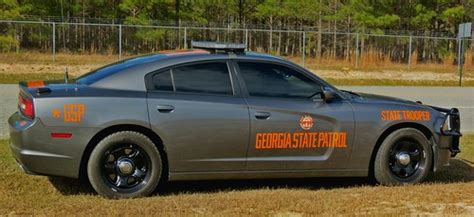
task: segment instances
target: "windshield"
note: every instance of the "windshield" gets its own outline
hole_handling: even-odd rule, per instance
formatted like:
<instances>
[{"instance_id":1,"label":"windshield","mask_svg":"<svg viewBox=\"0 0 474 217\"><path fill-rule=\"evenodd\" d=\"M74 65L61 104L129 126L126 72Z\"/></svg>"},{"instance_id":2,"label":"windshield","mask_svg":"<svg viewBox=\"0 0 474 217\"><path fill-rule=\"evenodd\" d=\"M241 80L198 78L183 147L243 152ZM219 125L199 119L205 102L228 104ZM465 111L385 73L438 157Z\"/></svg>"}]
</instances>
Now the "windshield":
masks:
<instances>
[{"instance_id":1,"label":"windshield","mask_svg":"<svg viewBox=\"0 0 474 217\"><path fill-rule=\"evenodd\" d=\"M117 73L133 66L145 63L151 62L165 58L165 56L161 54L152 54L144 56L135 57L124 60L114 63L105 66L98 69L92 71L81 76L76 79L76 82L80 84L84 84L88 85L96 82L104 78Z\"/></svg>"}]
</instances>

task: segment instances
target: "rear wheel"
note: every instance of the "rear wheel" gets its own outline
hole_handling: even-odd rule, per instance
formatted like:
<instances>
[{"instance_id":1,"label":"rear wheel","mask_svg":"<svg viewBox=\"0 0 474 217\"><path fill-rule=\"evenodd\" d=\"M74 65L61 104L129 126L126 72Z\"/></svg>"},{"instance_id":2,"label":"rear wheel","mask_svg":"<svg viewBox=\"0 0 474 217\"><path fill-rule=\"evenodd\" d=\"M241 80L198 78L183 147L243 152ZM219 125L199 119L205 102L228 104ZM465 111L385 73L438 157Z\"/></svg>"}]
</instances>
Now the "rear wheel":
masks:
<instances>
[{"instance_id":1,"label":"rear wheel","mask_svg":"<svg viewBox=\"0 0 474 217\"><path fill-rule=\"evenodd\" d=\"M404 128L393 132L385 139L378 150L374 164L374 174L376 179L380 184L389 185L396 185L422 182L426 177L431 169L433 156L431 146L428 140L423 133L416 129L410 128Z\"/></svg>"},{"instance_id":2,"label":"rear wheel","mask_svg":"<svg viewBox=\"0 0 474 217\"><path fill-rule=\"evenodd\" d=\"M162 164L159 152L154 143L146 136L140 133L132 131L121 131L110 135L101 140L92 152L88 162L87 173L92 187L101 195L110 198L132 198L146 196L152 193L156 188L160 180L162 169Z\"/></svg>"}]
</instances>

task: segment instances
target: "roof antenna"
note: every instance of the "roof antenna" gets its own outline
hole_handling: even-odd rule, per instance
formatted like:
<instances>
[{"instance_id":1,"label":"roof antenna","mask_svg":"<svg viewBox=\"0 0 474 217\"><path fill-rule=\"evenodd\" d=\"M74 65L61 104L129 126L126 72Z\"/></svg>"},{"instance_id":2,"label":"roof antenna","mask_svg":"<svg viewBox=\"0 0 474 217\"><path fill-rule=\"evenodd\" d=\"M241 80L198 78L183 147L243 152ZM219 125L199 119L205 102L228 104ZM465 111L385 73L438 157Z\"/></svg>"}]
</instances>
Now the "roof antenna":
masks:
<instances>
[{"instance_id":1,"label":"roof antenna","mask_svg":"<svg viewBox=\"0 0 474 217\"><path fill-rule=\"evenodd\" d=\"M65 73L64 75L65 83L68 84L69 77L68 74L68 69L66 66L65 70L64 74Z\"/></svg>"}]
</instances>

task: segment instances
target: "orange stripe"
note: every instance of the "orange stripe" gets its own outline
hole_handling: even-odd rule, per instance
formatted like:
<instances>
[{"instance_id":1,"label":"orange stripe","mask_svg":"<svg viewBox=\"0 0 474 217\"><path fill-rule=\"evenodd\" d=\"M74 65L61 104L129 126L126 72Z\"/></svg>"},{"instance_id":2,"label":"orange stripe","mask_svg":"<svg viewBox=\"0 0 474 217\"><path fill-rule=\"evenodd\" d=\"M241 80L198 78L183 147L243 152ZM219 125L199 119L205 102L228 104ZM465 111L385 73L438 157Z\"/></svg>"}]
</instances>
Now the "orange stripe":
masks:
<instances>
[{"instance_id":1,"label":"orange stripe","mask_svg":"<svg viewBox=\"0 0 474 217\"><path fill-rule=\"evenodd\" d=\"M28 81L27 83L27 87L30 88L44 87L45 86L44 81Z\"/></svg>"}]
</instances>

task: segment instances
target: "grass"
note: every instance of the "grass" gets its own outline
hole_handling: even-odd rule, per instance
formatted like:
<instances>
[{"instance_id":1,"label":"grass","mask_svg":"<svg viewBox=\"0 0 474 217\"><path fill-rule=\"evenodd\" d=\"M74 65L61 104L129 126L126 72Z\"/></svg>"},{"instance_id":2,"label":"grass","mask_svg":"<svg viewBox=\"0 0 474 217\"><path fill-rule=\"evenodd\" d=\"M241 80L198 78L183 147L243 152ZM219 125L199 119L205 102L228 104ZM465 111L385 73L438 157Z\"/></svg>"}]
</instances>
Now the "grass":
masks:
<instances>
[{"instance_id":1,"label":"grass","mask_svg":"<svg viewBox=\"0 0 474 217\"><path fill-rule=\"evenodd\" d=\"M460 154L460 158L461 158L468 161L473 164L474 164L474 134L469 134L462 137L461 138L461 144L462 151Z\"/></svg>"},{"instance_id":2,"label":"grass","mask_svg":"<svg viewBox=\"0 0 474 217\"><path fill-rule=\"evenodd\" d=\"M474 212L474 156L474 135L467 135L462 138L462 153L459 158L453 159L450 167L441 172L429 177L427 183L397 187L387 187L368 184L364 179L300 179L278 180L180 182L167 184L159 193L161 195L146 198L123 200L108 200L94 194L90 187L78 184L76 180L57 178L49 180L45 177L26 175L19 170L10 154L6 140L0 140L0 168L3 173L0 177L0 215L92 215L96 216L109 215L164 215L179 216L183 215L202 216L214 215L219 216L250 215L262 216L337 215L459 215L472 216Z\"/></svg>"},{"instance_id":3,"label":"grass","mask_svg":"<svg viewBox=\"0 0 474 217\"><path fill-rule=\"evenodd\" d=\"M81 55L77 54L57 53L55 57L55 61L54 64L63 65L75 65L98 64L104 64L112 62L119 60L118 55L109 55L91 54L87 54ZM0 53L0 63L11 63L34 64L53 64L53 59L51 53L27 52L22 52L18 53Z\"/></svg>"},{"instance_id":4,"label":"grass","mask_svg":"<svg viewBox=\"0 0 474 217\"><path fill-rule=\"evenodd\" d=\"M372 50L368 52L364 52L362 59L360 57L357 69L364 71L397 70L396 71L409 69L408 62L400 62L392 61L389 55L382 55L378 50ZM417 62L417 53L415 52L412 56L410 70L415 71L430 71L438 73L443 73L456 72L457 68L456 61L453 55L445 58L440 62L433 61L431 62ZM356 65L354 56L346 60L339 58L334 58L334 56L328 55L329 56L324 56L320 59L313 57L307 57L305 61L306 66L313 69L338 69L345 67L354 69ZM468 74L474 74L474 52L467 50L465 56L464 72ZM292 61L302 64L302 58L298 56L286 57Z\"/></svg>"},{"instance_id":5,"label":"grass","mask_svg":"<svg viewBox=\"0 0 474 217\"><path fill-rule=\"evenodd\" d=\"M64 74L56 73L40 73L42 74L36 73L32 73L12 74L4 74L0 73L0 84L16 84L21 81L38 80L59 80L64 79Z\"/></svg>"}]
</instances>

